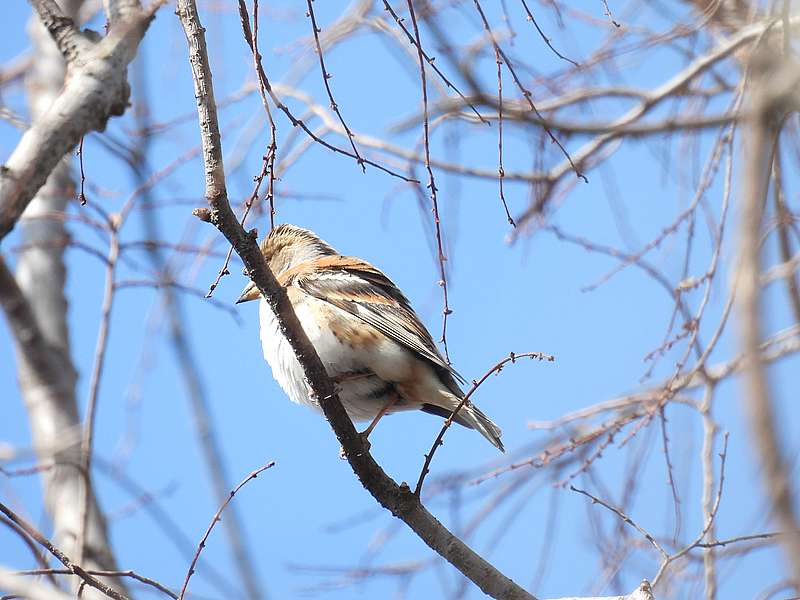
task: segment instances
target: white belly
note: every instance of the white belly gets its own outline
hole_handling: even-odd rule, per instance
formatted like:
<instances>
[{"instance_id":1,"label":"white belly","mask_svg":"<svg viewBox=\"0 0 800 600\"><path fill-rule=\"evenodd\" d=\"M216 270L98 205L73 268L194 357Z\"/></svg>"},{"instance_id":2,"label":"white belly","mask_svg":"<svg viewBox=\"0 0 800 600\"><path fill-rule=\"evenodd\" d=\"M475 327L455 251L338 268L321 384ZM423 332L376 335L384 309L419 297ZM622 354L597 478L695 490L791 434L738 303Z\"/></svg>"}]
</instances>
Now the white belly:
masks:
<instances>
[{"instance_id":1,"label":"white belly","mask_svg":"<svg viewBox=\"0 0 800 600\"><path fill-rule=\"evenodd\" d=\"M394 393L389 382L404 381L414 361L411 353L376 331L380 339L379 346L365 349L351 346L335 336L329 327L321 327L319 321L320 307L349 322L356 322L356 318L316 298L306 296L303 302L294 303L295 312L330 377L367 370L377 374L347 381L337 384L340 400L353 421L371 420L375 416ZM312 397L301 368L287 340L280 331L277 321L268 304L262 299L259 303L260 333L264 357L272 369L273 376L292 401L320 410L317 400ZM416 408L403 399L392 410ZM360 327L370 327L358 321Z\"/></svg>"}]
</instances>

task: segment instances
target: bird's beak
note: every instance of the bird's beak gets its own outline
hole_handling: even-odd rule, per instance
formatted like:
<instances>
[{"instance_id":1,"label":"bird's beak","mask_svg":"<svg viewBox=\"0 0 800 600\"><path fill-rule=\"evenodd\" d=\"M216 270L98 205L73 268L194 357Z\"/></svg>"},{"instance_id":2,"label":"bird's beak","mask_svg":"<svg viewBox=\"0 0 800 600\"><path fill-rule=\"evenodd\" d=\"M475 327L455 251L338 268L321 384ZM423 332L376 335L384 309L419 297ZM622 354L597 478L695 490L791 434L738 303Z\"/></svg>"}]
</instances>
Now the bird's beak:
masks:
<instances>
[{"instance_id":1,"label":"bird's beak","mask_svg":"<svg viewBox=\"0 0 800 600\"><path fill-rule=\"evenodd\" d=\"M238 304L254 300L259 299L261 296L260 292L254 283L251 281L244 289L239 297L235 303Z\"/></svg>"}]
</instances>

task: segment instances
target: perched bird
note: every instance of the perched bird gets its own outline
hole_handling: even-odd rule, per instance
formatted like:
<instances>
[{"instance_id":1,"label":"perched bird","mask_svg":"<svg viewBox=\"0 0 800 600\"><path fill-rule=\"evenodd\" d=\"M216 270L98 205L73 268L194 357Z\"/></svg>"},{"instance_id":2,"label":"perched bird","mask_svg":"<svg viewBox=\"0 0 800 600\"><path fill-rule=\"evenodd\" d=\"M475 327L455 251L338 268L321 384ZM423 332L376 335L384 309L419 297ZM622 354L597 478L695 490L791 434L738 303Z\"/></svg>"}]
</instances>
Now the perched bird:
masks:
<instances>
[{"instance_id":1,"label":"perched bird","mask_svg":"<svg viewBox=\"0 0 800 600\"><path fill-rule=\"evenodd\" d=\"M352 421L372 421L362 434L366 438L383 416L394 412L417 409L447 418L465 396L458 383L465 381L442 357L431 337L403 294L387 276L363 259L341 255L311 231L283 223L271 231L260 246L266 260L279 282L284 287L300 322L337 388L341 401ZM264 356L271 367L275 378L292 401L319 409L304 378L302 370L269 305L262 299L259 307L260 333ZM467 402L454 418L455 422L478 431L497 448L504 452L500 429L472 403ZM249 282L236 304L262 298L256 286Z\"/></svg>"}]
</instances>

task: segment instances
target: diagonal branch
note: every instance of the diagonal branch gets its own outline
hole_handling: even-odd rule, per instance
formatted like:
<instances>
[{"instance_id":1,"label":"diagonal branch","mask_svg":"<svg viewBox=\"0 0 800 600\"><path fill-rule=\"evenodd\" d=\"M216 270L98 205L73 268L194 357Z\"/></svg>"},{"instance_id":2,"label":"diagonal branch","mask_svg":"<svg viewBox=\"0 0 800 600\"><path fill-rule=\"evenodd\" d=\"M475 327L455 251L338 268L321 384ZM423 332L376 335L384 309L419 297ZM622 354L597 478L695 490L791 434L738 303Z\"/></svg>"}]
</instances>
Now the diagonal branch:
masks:
<instances>
[{"instance_id":1,"label":"diagonal branch","mask_svg":"<svg viewBox=\"0 0 800 600\"><path fill-rule=\"evenodd\" d=\"M222 232L242 259L247 271L278 320L281 330L295 353L313 392L341 444L349 463L362 484L381 505L403 521L427 544L490 596L507 600L532 600L532 596L486 561L444 527L421 503L407 485L399 485L385 473L368 452L341 404L330 379L314 348L301 326L285 292L269 269L257 245L255 232L245 232L231 209L227 196L211 75L204 34L194 0L178 0L177 11L187 37L203 145L206 182L206 195L210 208L197 211Z\"/></svg>"},{"instance_id":2,"label":"diagonal branch","mask_svg":"<svg viewBox=\"0 0 800 600\"><path fill-rule=\"evenodd\" d=\"M43 381L53 385L61 379L61 368L48 343L44 337L28 302L13 275L9 270L2 256L0 256L0 304L5 314L14 338L19 346L24 346L27 360L32 368Z\"/></svg>"},{"instance_id":3,"label":"diagonal branch","mask_svg":"<svg viewBox=\"0 0 800 600\"><path fill-rule=\"evenodd\" d=\"M116 600L127 600L127 596L119 592L96 578L85 571L81 566L74 563L62 551L57 548L46 538L31 525L24 520L2 503L0 503L0 510L7 518L20 527L27 535L38 543L60 561L66 568L79 577L88 585L99 590L107 596Z\"/></svg>"},{"instance_id":4,"label":"diagonal branch","mask_svg":"<svg viewBox=\"0 0 800 600\"><path fill-rule=\"evenodd\" d=\"M63 14L62 10L54 0L30 0L30 1L40 20L56 44L59 50L68 64L77 60L81 52L90 50L91 42L79 31L72 19Z\"/></svg>"},{"instance_id":5,"label":"diagonal branch","mask_svg":"<svg viewBox=\"0 0 800 600\"><path fill-rule=\"evenodd\" d=\"M130 91L127 79L127 67L133 58L155 11L165 0L160 0L149 10L114 28L86 53L81 46L90 44L86 37L78 37L53 9L54 0L35 0L35 6L45 11L42 18L51 20L50 31L57 25L59 31L64 31L60 49L65 54L65 44L82 40L77 46L71 44L65 55L72 68L61 93L46 112L27 130L16 147L0 170L0 241L10 232L26 207L58 163L79 141L87 132L104 130L109 117L122 115L126 108Z\"/></svg>"}]
</instances>

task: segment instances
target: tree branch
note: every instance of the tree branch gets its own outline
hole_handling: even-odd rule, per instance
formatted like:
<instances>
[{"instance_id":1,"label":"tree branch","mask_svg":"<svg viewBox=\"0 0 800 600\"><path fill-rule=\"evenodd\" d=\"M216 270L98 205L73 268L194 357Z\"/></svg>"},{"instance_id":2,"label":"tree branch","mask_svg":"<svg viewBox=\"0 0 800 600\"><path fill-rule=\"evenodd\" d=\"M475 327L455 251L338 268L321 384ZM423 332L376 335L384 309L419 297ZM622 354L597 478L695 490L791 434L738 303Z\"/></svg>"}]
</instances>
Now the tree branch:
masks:
<instances>
[{"instance_id":1,"label":"tree branch","mask_svg":"<svg viewBox=\"0 0 800 600\"><path fill-rule=\"evenodd\" d=\"M31 525L24 520L2 503L0 503L0 511L13 522L21 528L26 534L37 542L61 562L66 568L79 577L88 585L100 591L107 596L116 600L127 600L127 596L112 588L88 573L79 565L72 562L69 557L56 547L46 538Z\"/></svg>"},{"instance_id":2,"label":"tree branch","mask_svg":"<svg viewBox=\"0 0 800 600\"><path fill-rule=\"evenodd\" d=\"M141 5L139 0L103 0L107 17L111 28L132 18L141 12Z\"/></svg>"},{"instance_id":3,"label":"tree branch","mask_svg":"<svg viewBox=\"0 0 800 600\"><path fill-rule=\"evenodd\" d=\"M61 366L53 353L51 348L43 336L38 324L28 302L1 255L0 258L0 305L4 311L13 336L19 346L25 348L26 360L43 381L53 383L61 378Z\"/></svg>"},{"instance_id":4,"label":"tree branch","mask_svg":"<svg viewBox=\"0 0 800 600\"><path fill-rule=\"evenodd\" d=\"M0 589L7 593L15 595L11 597L27 598L29 600L73 600L73 596L67 594L55 587L46 585L33 581L26 580L13 572L4 568L0 568Z\"/></svg>"},{"instance_id":5,"label":"tree branch","mask_svg":"<svg viewBox=\"0 0 800 600\"><path fill-rule=\"evenodd\" d=\"M323 364L300 324L284 290L275 279L257 245L255 231L245 232L232 211L227 197L213 87L204 34L194 0L178 0L177 13L183 25L189 48L189 58L192 69L203 147L207 198L210 208L206 216L230 242L243 261L249 275L278 319L282 333L291 345L313 392L344 450L347 460L362 484L382 506L404 521L426 544L453 565L487 594L495 598L532 600L532 596L478 555L450 532L428 512L406 484L399 485L387 475L368 452L341 404Z\"/></svg>"},{"instance_id":6,"label":"tree branch","mask_svg":"<svg viewBox=\"0 0 800 600\"><path fill-rule=\"evenodd\" d=\"M645 579L636 590L629 594L620 596L592 597L573 597L554 599L552 600L656 600L650 585Z\"/></svg>"},{"instance_id":7,"label":"tree branch","mask_svg":"<svg viewBox=\"0 0 800 600\"><path fill-rule=\"evenodd\" d=\"M72 362L67 318L66 273L63 256L67 234L62 216L74 193L68 162L46 145L20 157L34 162L24 167L27 172L40 170L44 186L29 188L36 193L25 208L25 219L21 227L22 250L18 256L15 282L5 268L2 287L17 306L18 313L6 312L25 317L25 329L32 337L19 329L12 330L17 351L17 369L20 391L28 414L32 441L41 463L52 463L53 467L42 473L43 500L52 524L52 537L56 546L72 557L82 554L75 548L78 537L85 541L86 554L79 562L84 569L113 570L117 568L103 515L99 508L88 478L88 470L81 468L79 440L75 434L79 431L80 422L75 394L76 371ZM27 75L28 103L34 124L52 122L53 108L64 99L66 62L62 48L57 47L50 32L33 16L30 31L36 57ZM82 0L61 0L65 15L76 16L82 5ZM71 74L94 69L92 61L70 66ZM96 599L101 592L86 590L83 598ZM109 580L108 585L124 590L122 582ZM42 164L37 161L38 153L50 154ZM4 213L9 206L0 201L0 213ZM7 188L0 180L0 198ZM43 163L51 160L52 167Z\"/></svg>"},{"instance_id":8,"label":"tree branch","mask_svg":"<svg viewBox=\"0 0 800 600\"><path fill-rule=\"evenodd\" d=\"M800 574L800 531L790 473L780 445L772 391L761 352L762 318L760 274L761 270L761 228L772 166L774 143L786 114L797 109L796 91L800 81L800 69L792 60L782 60L766 47L755 53L752 71L755 75L751 100L754 116L750 122L745 159L740 240L741 260L738 275L740 304L739 309L745 390L744 404L756 448L760 456L765 492L770 501L772 511L785 535L782 539L790 573ZM800 593L800 582L795 578L793 585L796 592Z\"/></svg>"},{"instance_id":9,"label":"tree branch","mask_svg":"<svg viewBox=\"0 0 800 600\"><path fill-rule=\"evenodd\" d=\"M54 41L65 60L69 64L77 60L80 53L91 48L91 42L83 36L70 17L65 16L55 0L29 0L40 20Z\"/></svg>"},{"instance_id":10,"label":"tree branch","mask_svg":"<svg viewBox=\"0 0 800 600\"><path fill-rule=\"evenodd\" d=\"M47 112L41 115L25 133L5 164L0 167L0 241L10 232L26 207L58 163L79 141L85 134L95 130L102 131L110 117L122 115L127 106L130 89L127 80L127 67L134 57L140 42L156 10L166 0L160 0L148 11L140 13L111 30L108 36L93 44L90 52L84 52L83 46L90 43L85 36L79 37L72 30L74 26L63 21L64 17L53 11L54 0L34 0L40 15L52 34L54 27L59 33L55 39L70 65L70 75L61 92ZM79 38L83 42L74 44Z\"/></svg>"}]
</instances>

